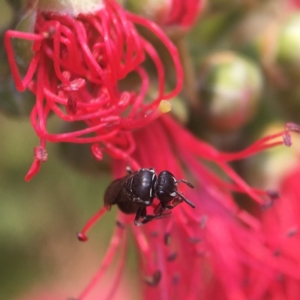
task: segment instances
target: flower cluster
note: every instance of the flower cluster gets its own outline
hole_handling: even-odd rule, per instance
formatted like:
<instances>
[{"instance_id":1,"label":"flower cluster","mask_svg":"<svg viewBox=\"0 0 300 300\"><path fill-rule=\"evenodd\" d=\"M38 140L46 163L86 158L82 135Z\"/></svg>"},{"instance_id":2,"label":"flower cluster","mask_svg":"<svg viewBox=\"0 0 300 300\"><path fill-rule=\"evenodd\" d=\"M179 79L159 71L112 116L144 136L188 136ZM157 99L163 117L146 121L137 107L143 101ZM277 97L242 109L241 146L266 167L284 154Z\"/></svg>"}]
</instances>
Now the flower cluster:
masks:
<instances>
[{"instance_id":1,"label":"flower cluster","mask_svg":"<svg viewBox=\"0 0 300 300\"><path fill-rule=\"evenodd\" d=\"M264 284L268 289L268 293L271 299L279 296L282 299L293 299L293 297L299 297L300 293L299 284L299 275L296 270L297 270L300 262L299 255L297 250L300 242L299 237L299 230L300 226L299 219L299 205L298 201L299 197L299 186L298 182L299 176L299 163L297 163L291 171L281 180L280 187L280 201L276 201L276 205L274 205L262 214L262 227L266 236L267 236L266 243L272 252L276 262L280 267L286 270L283 272L275 273L277 280L273 282L271 277L263 279ZM256 298L262 298L262 294L258 294Z\"/></svg>"},{"instance_id":2,"label":"flower cluster","mask_svg":"<svg viewBox=\"0 0 300 300\"><path fill-rule=\"evenodd\" d=\"M163 110L170 110L165 102L160 106L161 101L170 99L179 92L182 86L182 71L176 49L162 33L157 26L137 16L124 12L118 4L113 1L104 1L100 8L92 14L80 14L75 17L70 15L38 10L33 34L10 30L5 33L5 44L12 73L18 90L23 91L27 88L36 95L36 103L32 111L30 118L33 127L40 140L40 145L34 151L34 162L25 179L29 180L38 172L41 163L47 160L46 142L91 143L92 152L96 159L102 159L102 149L117 158L129 157L135 147L131 135L130 130L147 125L161 114ZM150 43L139 35L133 23L141 25L154 32L172 55L177 75L177 84L171 92L165 92L165 72L163 63L156 50ZM26 75L21 78L15 59L13 46L11 42L12 38L32 41L32 57ZM85 128L75 131L55 134L47 131L47 118L53 113L65 122L85 122ZM152 60L157 72L157 79L158 91L154 98L145 100L149 86L149 75L141 64L147 58ZM118 85L120 81L132 73L136 73L141 82L140 88L136 91L121 90Z\"/></svg>"},{"instance_id":3,"label":"flower cluster","mask_svg":"<svg viewBox=\"0 0 300 300\"><path fill-rule=\"evenodd\" d=\"M187 178L196 185L194 190L180 188L196 206L195 210L184 204L173 210L172 215L140 227L133 226L133 216L119 212L114 235L101 267L93 279L78 299L85 299L104 274L119 249L119 263L111 291L115 290L125 262L127 247L127 227L132 228L140 256L140 266L144 280L144 299L158 298L163 299L183 298L196 299L202 296L206 299L263 299L269 292L269 285L258 284L266 280L275 284L279 273L298 282L300 274L293 266L293 261L289 255L282 254L283 262L274 255L274 249L268 246L267 239L261 227L260 219L239 207L232 197L232 192L247 194L253 199L258 208L264 209L273 205L274 201L278 201L279 195L276 191L266 191L250 188L235 172L228 164L232 161L242 159L266 149L280 145L290 146L291 141L289 131L299 132L299 127L289 123L284 131L261 139L244 150L236 153L224 153L197 139L168 116L163 116L148 126L135 132L134 136L137 146L133 156L141 166L152 166L159 172L166 169L183 178ZM106 209L102 208L87 224L80 235L82 239L92 225L105 213ZM126 163L116 160L113 167L115 178L123 177ZM223 179L205 165L204 161L211 161L227 176ZM258 276L263 277L257 281Z\"/></svg>"}]
</instances>

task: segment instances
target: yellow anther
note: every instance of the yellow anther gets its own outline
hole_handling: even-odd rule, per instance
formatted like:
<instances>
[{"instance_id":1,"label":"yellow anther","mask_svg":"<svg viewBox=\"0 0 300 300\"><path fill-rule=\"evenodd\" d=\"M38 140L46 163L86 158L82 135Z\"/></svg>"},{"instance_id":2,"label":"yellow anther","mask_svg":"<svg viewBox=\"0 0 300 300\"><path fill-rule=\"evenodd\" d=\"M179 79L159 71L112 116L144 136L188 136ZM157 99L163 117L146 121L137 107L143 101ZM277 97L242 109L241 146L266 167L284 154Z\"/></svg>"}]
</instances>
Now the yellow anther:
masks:
<instances>
[{"instance_id":1,"label":"yellow anther","mask_svg":"<svg viewBox=\"0 0 300 300\"><path fill-rule=\"evenodd\" d=\"M159 109L162 113L166 113L170 112L172 107L171 106L170 102L165 100L162 100L159 105Z\"/></svg>"}]
</instances>

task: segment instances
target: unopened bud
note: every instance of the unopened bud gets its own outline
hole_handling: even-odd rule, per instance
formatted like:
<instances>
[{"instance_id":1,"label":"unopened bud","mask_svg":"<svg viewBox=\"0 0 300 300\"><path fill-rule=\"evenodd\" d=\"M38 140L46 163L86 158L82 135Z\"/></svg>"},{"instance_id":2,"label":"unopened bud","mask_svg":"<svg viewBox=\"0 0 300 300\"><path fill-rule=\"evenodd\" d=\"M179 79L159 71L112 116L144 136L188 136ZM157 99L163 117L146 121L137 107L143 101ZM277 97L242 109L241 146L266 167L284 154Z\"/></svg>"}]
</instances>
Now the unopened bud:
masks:
<instances>
[{"instance_id":1,"label":"unopened bud","mask_svg":"<svg viewBox=\"0 0 300 300\"><path fill-rule=\"evenodd\" d=\"M219 131L230 131L239 129L252 119L256 111L262 88L262 78L260 70L254 63L231 52L222 52L208 57L202 67L199 78L199 91L201 102L203 106L204 112L203 116L209 124L215 129Z\"/></svg>"}]
</instances>

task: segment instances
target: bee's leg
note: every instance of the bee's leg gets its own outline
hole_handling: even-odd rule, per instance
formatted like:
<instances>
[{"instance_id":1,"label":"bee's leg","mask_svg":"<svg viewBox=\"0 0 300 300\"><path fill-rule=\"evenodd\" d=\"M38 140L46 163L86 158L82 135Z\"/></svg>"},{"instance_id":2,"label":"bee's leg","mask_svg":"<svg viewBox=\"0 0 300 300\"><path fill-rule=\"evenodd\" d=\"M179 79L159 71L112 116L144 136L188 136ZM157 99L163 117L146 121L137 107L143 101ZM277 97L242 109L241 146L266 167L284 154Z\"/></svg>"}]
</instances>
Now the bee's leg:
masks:
<instances>
[{"instance_id":1,"label":"bee's leg","mask_svg":"<svg viewBox=\"0 0 300 300\"><path fill-rule=\"evenodd\" d=\"M146 209L145 207L141 207L137 210L135 218L134 223L136 226L140 226L143 225L143 222L139 221L140 219L144 220L143 219L146 215Z\"/></svg>"},{"instance_id":2,"label":"bee's leg","mask_svg":"<svg viewBox=\"0 0 300 300\"><path fill-rule=\"evenodd\" d=\"M133 172L130 166L127 166L126 169L126 171L130 174L134 173Z\"/></svg>"},{"instance_id":3,"label":"bee's leg","mask_svg":"<svg viewBox=\"0 0 300 300\"><path fill-rule=\"evenodd\" d=\"M136 226L140 226L149 222L153 220L154 219L158 219L166 216L170 214L171 214L171 212L165 213L163 215L163 213L155 215L147 215L146 207L143 207L139 208L136 214L135 221L134 219L134 223ZM141 221L138 220L142 219L141 220Z\"/></svg>"},{"instance_id":4,"label":"bee's leg","mask_svg":"<svg viewBox=\"0 0 300 300\"><path fill-rule=\"evenodd\" d=\"M178 204L182 203L182 200L179 198L178 198L173 201L168 203L169 204L163 205L161 203L158 205L157 205L154 211L154 214L157 216L165 214L165 211L170 210L171 210L177 206Z\"/></svg>"}]
</instances>

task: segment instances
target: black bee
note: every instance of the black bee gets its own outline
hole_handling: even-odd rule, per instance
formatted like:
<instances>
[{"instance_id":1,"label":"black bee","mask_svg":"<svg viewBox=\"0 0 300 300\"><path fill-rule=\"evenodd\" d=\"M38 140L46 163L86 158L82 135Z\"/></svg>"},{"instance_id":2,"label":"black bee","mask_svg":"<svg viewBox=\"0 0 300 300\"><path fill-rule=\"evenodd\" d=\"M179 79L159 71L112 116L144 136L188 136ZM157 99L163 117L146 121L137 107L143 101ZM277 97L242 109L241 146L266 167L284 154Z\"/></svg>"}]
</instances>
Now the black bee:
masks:
<instances>
[{"instance_id":1,"label":"black bee","mask_svg":"<svg viewBox=\"0 0 300 300\"><path fill-rule=\"evenodd\" d=\"M183 182L191 188L193 188L192 184L183 179L177 180L171 172L165 170L157 175L157 174L153 168L143 168L135 172L133 172L128 166L127 171L129 174L121 178L115 180L107 187L104 197L104 202L105 206L109 207L114 204L118 205L119 209L126 214L136 214L134 224L138 226L145 224L154 219L158 219L171 213L164 211L172 209L183 201L184 201L192 207L195 208L194 204L183 196L177 189L177 185L179 182ZM153 216L148 214L147 213L146 207L152 205L154 198L158 199L161 203L155 208Z\"/></svg>"}]
</instances>

